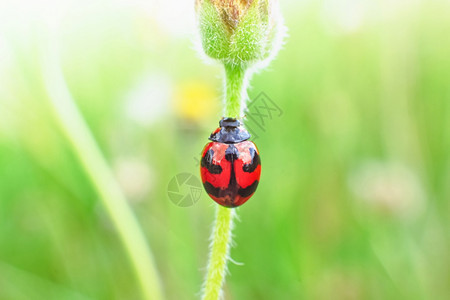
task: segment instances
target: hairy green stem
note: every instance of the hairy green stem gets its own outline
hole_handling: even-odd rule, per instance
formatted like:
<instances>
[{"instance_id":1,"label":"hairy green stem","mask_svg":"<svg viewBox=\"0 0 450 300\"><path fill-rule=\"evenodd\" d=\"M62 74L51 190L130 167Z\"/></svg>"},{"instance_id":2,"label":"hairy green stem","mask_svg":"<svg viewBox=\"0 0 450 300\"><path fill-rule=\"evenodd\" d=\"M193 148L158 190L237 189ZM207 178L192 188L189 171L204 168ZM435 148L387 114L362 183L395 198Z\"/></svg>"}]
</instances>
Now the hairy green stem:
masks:
<instances>
[{"instance_id":1,"label":"hairy green stem","mask_svg":"<svg viewBox=\"0 0 450 300\"><path fill-rule=\"evenodd\" d=\"M237 118L241 117L243 105L247 99L247 83L248 81L246 77L247 73L247 67L244 65L226 64L228 63L224 64L225 72L225 86L226 94L225 113L225 117Z\"/></svg>"},{"instance_id":2,"label":"hairy green stem","mask_svg":"<svg viewBox=\"0 0 450 300\"><path fill-rule=\"evenodd\" d=\"M54 47L44 49L42 56L44 58L42 64L44 79L51 106L59 126L66 137L101 199L117 231L133 267L140 284L144 298L157 300L162 299L163 295L160 281L151 250L146 241L145 236L126 199L111 171L92 134L76 105L65 82L61 68L57 60L58 54Z\"/></svg>"},{"instance_id":3,"label":"hairy green stem","mask_svg":"<svg viewBox=\"0 0 450 300\"><path fill-rule=\"evenodd\" d=\"M232 237L233 218L235 214L235 210L218 205L216 213L216 218L212 236L212 242L207 275L203 293L203 300L216 300L221 298L223 284L225 280L227 265ZM225 70L225 88L226 92L225 117L240 118L241 116L243 104L247 97L246 91L247 87L247 68L242 65L224 64Z\"/></svg>"},{"instance_id":4,"label":"hairy green stem","mask_svg":"<svg viewBox=\"0 0 450 300\"><path fill-rule=\"evenodd\" d=\"M209 261L207 277L202 300L218 300L221 296L222 286L225 278L226 272L227 261L229 257L229 253L232 236L231 232L233 224L234 209L227 208L222 206L218 206L216 212L216 219L213 231L211 251Z\"/></svg>"}]
</instances>

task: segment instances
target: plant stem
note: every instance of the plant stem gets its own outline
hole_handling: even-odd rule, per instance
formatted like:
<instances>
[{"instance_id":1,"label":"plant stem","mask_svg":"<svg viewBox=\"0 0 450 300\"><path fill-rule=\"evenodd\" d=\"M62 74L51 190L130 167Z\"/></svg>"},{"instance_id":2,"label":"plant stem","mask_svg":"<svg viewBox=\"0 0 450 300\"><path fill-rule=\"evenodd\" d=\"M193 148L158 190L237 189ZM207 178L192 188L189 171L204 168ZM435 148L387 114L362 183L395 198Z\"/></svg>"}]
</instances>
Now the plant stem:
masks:
<instances>
[{"instance_id":1,"label":"plant stem","mask_svg":"<svg viewBox=\"0 0 450 300\"><path fill-rule=\"evenodd\" d=\"M226 273L227 265L232 237L233 218L236 210L224 207L218 205L216 212L216 218L212 236L212 241L211 250L208 267L208 271L203 294L203 300L216 300L220 298L222 293L222 286L224 282ZM224 64L225 70L225 87L226 92L225 117L240 118L242 111L243 104L247 97L246 89L247 89L246 67L242 65Z\"/></svg>"},{"instance_id":2,"label":"plant stem","mask_svg":"<svg viewBox=\"0 0 450 300\"><path fill-rule=\"evenodd\" d=\"M247 68L243 65L239 65L224 63L225 73L225 86L226 94L225 113L225 117L240 118L242 113L243 105L247 99L247 83L248 81L246 77L247 73Z\"/></svg>"},{"instance_id":3,"label":"plant stem","mask_svg":"<svg viewBox=\"0 0 450 300\"><path fill-rule=\"evenodd\" d=\"M233 218L235 214L234 209L228 208L218 205L216 211L216 219L213 231L211 251L209 261L207 277L202 300L216 300L220 298L223 283L225 278L227 261L229 257L229 253L232 235L231 234L233 223Z\"/></svg>"},{"instance_id":4,"label":"plant stem","mask_svg":"<svg viewBox=\"0 0 450 300\"><path fill-rule=\"evenodd\" d=\"M54 47L49 47L42 53L43 60L42 64L44 79L51 106L59 126L66 137L101 199L118 233L138 279L145 299L152 299L157 300L162 299L162 292L160 280L155 265L151 250L147 243L144 235L125 197L112 173L91 132L84 120L71 95L64 78L61 68L57 59L59 57Z\"/></svg>"}]
</instances>

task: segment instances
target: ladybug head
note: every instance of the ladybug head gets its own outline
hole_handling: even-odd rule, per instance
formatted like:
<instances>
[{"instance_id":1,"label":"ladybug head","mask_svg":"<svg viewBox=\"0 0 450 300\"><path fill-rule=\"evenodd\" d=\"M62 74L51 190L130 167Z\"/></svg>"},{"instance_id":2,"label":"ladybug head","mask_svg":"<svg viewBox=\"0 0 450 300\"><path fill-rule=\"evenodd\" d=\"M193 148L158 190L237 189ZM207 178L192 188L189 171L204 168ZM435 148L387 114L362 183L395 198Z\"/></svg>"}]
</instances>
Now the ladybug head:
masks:
<instances>
[{"instance_id":1,"label":"ladybug head","mask_svg":"<svg viewBox=\"0 0 450 300\"><path fill-rule=\"evenodd\" d=\"M233 144L248 140L251 136L245 128L244 128L239 120L232 118L223 118L219 123L220 127L213 132L209 138L212 141L229 144Z\"/></svg>"}]
</instances>

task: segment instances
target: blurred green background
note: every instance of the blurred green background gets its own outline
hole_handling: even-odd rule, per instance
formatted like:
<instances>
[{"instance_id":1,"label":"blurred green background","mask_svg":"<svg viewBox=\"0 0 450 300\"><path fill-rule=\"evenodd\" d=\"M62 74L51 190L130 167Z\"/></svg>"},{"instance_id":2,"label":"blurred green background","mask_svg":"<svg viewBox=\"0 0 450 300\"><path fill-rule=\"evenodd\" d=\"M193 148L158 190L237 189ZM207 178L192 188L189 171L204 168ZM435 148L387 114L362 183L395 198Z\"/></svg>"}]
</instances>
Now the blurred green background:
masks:
<instances>
[{"instance_id":1,"label":"blurred green background","mask_svg":"<svg viewBox=\"0 0 450 300\"><path fill-rule=\"evenodd\" d=\"M284 48L269 69L255 76L249 94L253 100L263 91L284 113L265 118L255 141L260 149L263 166L261 183L255 196L238 210L231 258L244 265L230 263L224 299L450 299L449 211L450 185L450 2L441 0L391 1L322 0L280 1L290 33ZM198 299L207 261L209 238L216 204L204 193L196 204L187 208L177 207L168 198L167 185L174 176L183 172L198 175L198 155L221 116L221 67L205 63L196 51L196 28L192 1L161 0L49 1L8 1L0 3L0 299L143 299L138 281L111 219L51 109L42 74L42 58L50 54L42 50L49 37L55 37L61 49L61 64L69 89L128 200L152 250L167 299Z\"/></svg>"}]
</instances>

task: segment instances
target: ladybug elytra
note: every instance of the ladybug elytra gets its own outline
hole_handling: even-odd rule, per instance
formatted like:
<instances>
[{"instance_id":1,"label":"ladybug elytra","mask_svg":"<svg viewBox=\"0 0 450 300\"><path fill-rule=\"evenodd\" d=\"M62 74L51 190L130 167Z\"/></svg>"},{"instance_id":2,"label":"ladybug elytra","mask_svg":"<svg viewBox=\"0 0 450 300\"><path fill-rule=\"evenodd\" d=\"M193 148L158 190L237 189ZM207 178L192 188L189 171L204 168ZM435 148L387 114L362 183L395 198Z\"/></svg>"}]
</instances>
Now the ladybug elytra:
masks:
<instances>
[{"instance_id":1,"label":"ladybug elytra","mask_svg":"<svg viewBox=\"0 0 450 300\"><path fill-rule=\"evenodd\" d=\"M213 132L209 138L212 142L208 143L205 147L202 153L201 164L201 176L204 187L207 192L212 199L219 204L226 207L236 207L243 204L254 194L259 182L261 170L261 166L259 153L254 143L247 140L251 137L246 129L242 127L238 120L231 118L225 118L220 121L220 127Z\"/></svg>"}]
</instances>

